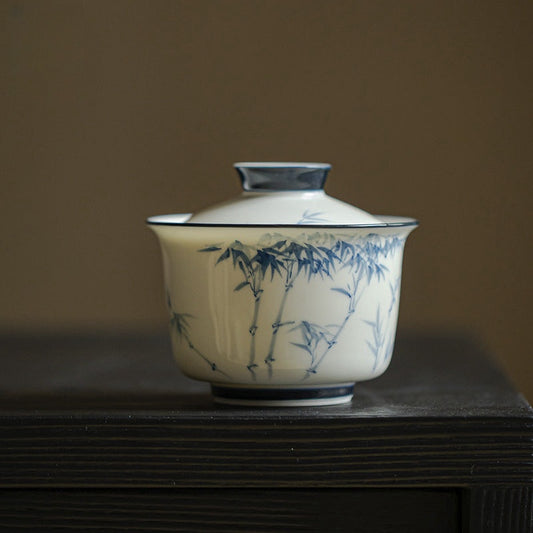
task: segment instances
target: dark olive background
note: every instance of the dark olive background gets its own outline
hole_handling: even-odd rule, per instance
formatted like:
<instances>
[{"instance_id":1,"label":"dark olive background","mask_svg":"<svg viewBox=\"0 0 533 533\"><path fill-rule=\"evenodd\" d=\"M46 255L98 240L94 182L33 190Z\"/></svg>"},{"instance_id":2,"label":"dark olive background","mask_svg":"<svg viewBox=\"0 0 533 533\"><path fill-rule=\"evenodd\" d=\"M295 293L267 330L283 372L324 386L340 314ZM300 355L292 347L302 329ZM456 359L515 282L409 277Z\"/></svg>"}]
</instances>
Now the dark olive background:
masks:
<instances>
[{"instance_id":1,"label":"dark olive background","mask_svg":"<svg viewBox=\"0 0 533 533\"><path fill-rule=\"evenodd\" d=\"M1 307L0 326L5 330L162 329L166 322L158 244L142 221L150 214L191 211L238 193L239 185L231 163L238 160L325 161L333 164L327 192L375 213L413 215L422 221L406 247L400 325L403 329L472 331L486 343L527 396L533 399L531 223L533 152L533 2L514 2L225 0L197 1L128 0L2 1L0 5L1 102Z\"/></svg>"}]
</instances>

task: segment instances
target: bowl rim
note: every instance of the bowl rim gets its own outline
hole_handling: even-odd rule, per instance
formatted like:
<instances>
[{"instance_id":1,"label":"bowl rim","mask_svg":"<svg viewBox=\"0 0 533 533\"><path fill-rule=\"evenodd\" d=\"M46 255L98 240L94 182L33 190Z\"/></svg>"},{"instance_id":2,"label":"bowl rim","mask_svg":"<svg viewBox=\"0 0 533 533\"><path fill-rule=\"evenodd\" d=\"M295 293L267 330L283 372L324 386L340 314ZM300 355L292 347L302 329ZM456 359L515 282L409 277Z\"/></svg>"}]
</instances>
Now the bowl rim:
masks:
<instances>
[{"instance_id":1,"label":"bowl rim","mask_svg":"<svg viewBox=\"0 0 533 533\"><path fill-rule=\"evenodd\" d=\"M419 226L419 221L413 217L375 215L384 222L373 224L285 224L281 223L261 224L237 223L195 223L185 222L193 214L187 213L182 214L177 214L157 215L148 217L145 221L147 225L156 226L204 227L207 228L260 228L264 229L273 228L298 228L303 230L312 229L358 228L375 228L404 227Z\"/></svg>"}]
</instances>

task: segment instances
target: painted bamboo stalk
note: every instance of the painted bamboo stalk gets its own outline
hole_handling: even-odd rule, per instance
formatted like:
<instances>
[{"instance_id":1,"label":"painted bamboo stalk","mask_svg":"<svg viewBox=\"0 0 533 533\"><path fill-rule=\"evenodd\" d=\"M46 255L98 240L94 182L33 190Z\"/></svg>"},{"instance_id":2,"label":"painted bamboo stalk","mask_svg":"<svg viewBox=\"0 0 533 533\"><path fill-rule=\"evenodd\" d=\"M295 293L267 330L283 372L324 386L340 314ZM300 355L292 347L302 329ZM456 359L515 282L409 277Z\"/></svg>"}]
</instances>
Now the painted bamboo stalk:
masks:
<instances>
[{"instance_id":1,"label":"painted bamboo stalk","mask_svg":"<svg viewBox=\"0 0 533 533\"><path fill-rule=\"evenodd\" d=\"M257 286L252 287L252 291L254 296L254 308L251 325L250 324L249 332L251 336L250 345L249 364L248 362L247 368L250 372L254 380L256 379L255 371L254 369L259 365L255 362L256 356L256 335L258 328L258 321L262 292L261 286L262 278L258 279Z\"/></svg>"},{"instance_id":2,"label":"painted bamboo stalk","mask_svg":"<svg viewBox=\"0 0 533 533\"><path fill-rule=\"evenodd\" d=\"M264 361L267 364L268 368L269 377L272 377L272 364L275 360L274 355L278 332L281 326L286 324L282 324L283 314L289 292L293 287L298 273L294 274L294 263L291 258L287 258L286 263L286 274L284 286L284 290L276 318L272 325L273 330L267 355Z\"/></svg>"},{"instance_id":3,"label":"painted bamboo stalk","mask_svg":"<svg viewBox=\"0 0 533 533\"><path fill-rule=\"evenodd\" d=\"M349 320L354 315L356 306L361 297L363 292L363 288L359 289L363 275L363 269L359 268L357 275L353 272L352 277L353 287L347 287L352 290L340 290L347 296L349 301L347 313L332 339L329 341L326 340L327 344L323 352L315 362L307 369L304 379L316 373L318 367L330 351L337 343L339 337Z\"/></svg>"},{"instance_id":4,"label":"painted bamboo stalk","mask_svg":"<svg viewBox=\"0 0 533 533\"><path fill-rule=\"evenodd\" d=\"M212 371L219 373L227 378L231 377L224 372L217 366L215 362L211 360L206 356L193 344L188 331L188 323L187 318L191 317L191 315L177 313L173 311L170 305L170 299L168 298L169 305L171 313L171 318L170 323L175 329L181 340L185 341L190 349L200 357L205 363L209 365Z\"/></svg>"}]
</instances>

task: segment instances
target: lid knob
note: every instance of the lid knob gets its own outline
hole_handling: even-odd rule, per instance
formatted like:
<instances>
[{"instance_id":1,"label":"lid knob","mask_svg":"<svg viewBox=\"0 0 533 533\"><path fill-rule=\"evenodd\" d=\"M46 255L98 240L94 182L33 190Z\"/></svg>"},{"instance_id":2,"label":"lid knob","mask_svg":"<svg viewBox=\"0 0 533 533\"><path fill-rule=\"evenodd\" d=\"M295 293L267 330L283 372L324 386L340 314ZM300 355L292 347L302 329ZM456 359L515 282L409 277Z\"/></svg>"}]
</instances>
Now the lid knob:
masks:
<instances>
[{"instance_id":1,"label":"lid knob","mask_svg":"<svg viewBox=\"0 0 533 533\"><path fill-rule=\"evenodd\" d=\"M244 191L286 191L319 190L323 189L325 181L331 165L326 163L304 163L270 162L244 162L233 164L241 179Z\"/></svg>"}]
</instances>

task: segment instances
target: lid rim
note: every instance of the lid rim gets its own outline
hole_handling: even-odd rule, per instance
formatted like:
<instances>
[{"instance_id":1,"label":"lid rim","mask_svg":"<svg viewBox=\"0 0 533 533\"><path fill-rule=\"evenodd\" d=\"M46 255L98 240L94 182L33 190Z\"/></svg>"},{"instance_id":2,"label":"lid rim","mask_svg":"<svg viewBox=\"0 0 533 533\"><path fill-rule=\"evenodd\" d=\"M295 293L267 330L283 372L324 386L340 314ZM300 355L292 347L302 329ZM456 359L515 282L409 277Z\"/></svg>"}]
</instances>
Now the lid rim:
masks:
<instances>
[{"instance_id":1,"label":"lid rim","mask_svg":"<svg viewBox=\"0 0 533 533\"><path fill-rule=\"evenodd\" d=\"M331 169L331 164L327 163L309 162L237 162L232 165L236 168L242 167L245 168L252 168L256 169L265 168L306 168L327 169Z\"/></svg>"}]
</instances>

